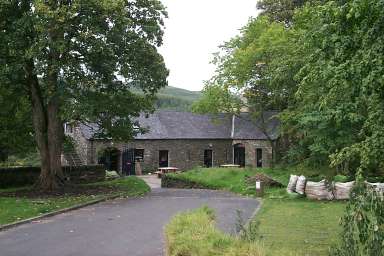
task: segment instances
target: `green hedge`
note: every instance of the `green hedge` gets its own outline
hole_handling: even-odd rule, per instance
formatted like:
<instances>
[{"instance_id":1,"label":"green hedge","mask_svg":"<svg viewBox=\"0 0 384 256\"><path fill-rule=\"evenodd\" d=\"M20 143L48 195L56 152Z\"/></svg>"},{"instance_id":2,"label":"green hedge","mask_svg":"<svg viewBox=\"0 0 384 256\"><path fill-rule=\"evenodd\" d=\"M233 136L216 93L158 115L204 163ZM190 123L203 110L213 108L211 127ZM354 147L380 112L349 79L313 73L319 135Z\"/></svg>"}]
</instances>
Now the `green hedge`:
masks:
<instances>
[{"instance_id":1,"label":"green hedge","mask_svg":"<svg viewBox=\"0 0 384 256\"><path fill-rule=\"evenodd\" d=\"M8 168L0 168L0 188L4 188L25 186L34 184L37 180L40 174L40 167L10 167ZM63 166L63 171L65 176L68 181L75 183L89 183L93 182L102 181L105 179L105 169L103 165L88 165L84 166Z\"/></svg>"},{"instance_id":2,"label":"green hedge","mask_svg":"<svg viewBox=\"0 0 384 256\"><path fill-rule=\"evenodd\" d=\"M170 188L189 189L215 189L217 188L206 186L204 185L196 182L185 179L181 177L177 177L177 174L166 174L168 175L163 175L161 181L161 187L164 188Z\"/></svg>"}]
</instances>

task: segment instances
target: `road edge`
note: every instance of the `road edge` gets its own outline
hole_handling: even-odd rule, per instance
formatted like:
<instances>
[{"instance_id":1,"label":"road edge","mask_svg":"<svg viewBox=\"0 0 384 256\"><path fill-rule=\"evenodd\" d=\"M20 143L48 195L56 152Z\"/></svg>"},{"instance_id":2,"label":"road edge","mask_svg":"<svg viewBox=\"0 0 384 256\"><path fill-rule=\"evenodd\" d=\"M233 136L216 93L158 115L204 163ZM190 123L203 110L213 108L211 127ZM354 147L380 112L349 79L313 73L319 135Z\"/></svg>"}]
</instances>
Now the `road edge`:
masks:
<instances>
[{"instance_id":1,"label":"road edge","mask_svg":"<svg viewBox=\"0 0 384 256\"><path fill-rule=\"evenodd\" d=\"M100 199L94 200L80 204L65 208L55 211L44 214L19 221L14 222L0 226L0 232L19 226L25 224L30 223L34 221L40 220L45 218L50 217L64 213L82 208L102 202L115 199L121 196L122 195L114 195L112 196L108 196Z\"/></svg>"}]
</instances>

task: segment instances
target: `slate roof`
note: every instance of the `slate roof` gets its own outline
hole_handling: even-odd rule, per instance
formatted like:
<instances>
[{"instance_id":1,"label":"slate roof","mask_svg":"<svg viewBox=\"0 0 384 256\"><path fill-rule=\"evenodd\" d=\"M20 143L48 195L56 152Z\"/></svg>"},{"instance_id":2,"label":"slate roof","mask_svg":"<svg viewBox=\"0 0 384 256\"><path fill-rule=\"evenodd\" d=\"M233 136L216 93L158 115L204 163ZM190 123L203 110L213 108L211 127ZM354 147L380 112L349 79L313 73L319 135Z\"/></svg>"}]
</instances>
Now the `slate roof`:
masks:
<instances>
[{"instance_id":1,"label":"slate roof","mask_svg":"<svg viewBox=\"0 0 384 256\"><path fill-rule=\"evenodd\" d=\"M164 111L157 111L147 117L143 115L138 118L140 125L148 129L146 133L138 135L134 138L139 140L158 139L245 139L263 140L267 139L261 128L262 123L260 119L255 121L249 114L243 113L235 117L229 114L207 115L190 113L188 112ZM272 139L276 139L278 136L279 120L275 116L278 112L264 112L264 119L267 124L267 130ZM94 124L85 125L81 123L80 128L83 135L86 139L92 139L98 127Z\"/></svg>"}]
</instances>

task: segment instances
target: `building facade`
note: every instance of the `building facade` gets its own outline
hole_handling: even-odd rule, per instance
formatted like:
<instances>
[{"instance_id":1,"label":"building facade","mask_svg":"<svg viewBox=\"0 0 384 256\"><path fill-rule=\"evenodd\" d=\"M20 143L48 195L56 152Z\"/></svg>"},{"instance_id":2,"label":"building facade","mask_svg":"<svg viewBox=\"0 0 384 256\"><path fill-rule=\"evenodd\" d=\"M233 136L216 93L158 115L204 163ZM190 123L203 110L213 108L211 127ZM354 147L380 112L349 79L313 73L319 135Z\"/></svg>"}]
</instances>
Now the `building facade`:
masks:
<instances>
[{"instance_id":1,"label":"building facade","mask_svg":"<svg viewBox=\"0 0 384 256\"><path fill-rule=\"evenodd\" d=\"M93 125L80 125L66 129L66 133L74 139L76 147L75 158L80 158L84 164L91 164L102 163L106 165L106 169L116 170L127 175L134 175L138 168L143 172L154 172L160 167L176 167L183 171L197 167L216 167L226 164L236 164L241 166L266 167L271 166L272 153L271 140L277 139L278 122L273 113L266 113L262 130L260 120L252 120L248 113L240 116L231 116L224 114L214 116L172 111L158 111L148 117L139 117L139 123L148 129L148 133L137 135L133 140L125 142L114 142L110 140L97 139L93 137L98 128ZM70 156L63 155L64 164L70 164Z\"/></svg>"}]
</instances>

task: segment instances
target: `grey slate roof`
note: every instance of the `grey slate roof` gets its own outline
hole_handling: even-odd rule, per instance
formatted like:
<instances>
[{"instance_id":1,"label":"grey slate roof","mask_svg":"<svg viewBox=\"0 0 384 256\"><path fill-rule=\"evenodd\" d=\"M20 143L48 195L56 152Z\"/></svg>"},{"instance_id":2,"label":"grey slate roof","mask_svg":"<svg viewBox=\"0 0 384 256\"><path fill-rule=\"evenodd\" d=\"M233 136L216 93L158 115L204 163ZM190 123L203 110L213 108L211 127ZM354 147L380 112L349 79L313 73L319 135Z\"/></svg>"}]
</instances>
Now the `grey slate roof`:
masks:
<instances>
[{"instance_id":1,"label":"grey slate roof","mask_svg":"<svg viewBox=\"0 0 384 256\"><path fill-rule=\"evenodd\" d=\"M256 139L263 140L267 139L266 133L273 139L278 139L278 131L280 123L276 116L277 112L269 111L263 113L264 125L261 117L255 120L250 114L246 113L241 113L239 117L236 115L234 122L234 128L233 139Z\"/></svg>"},{"instance_id":2,"label":"grey slate roof","mask_svg":"<svg viewBox=\"0 0 384 256\"><path fill-rule=\"evenodd\" d=\"M261 120L253 120L249 114L243 113L239 116L233 117L229 114L207 115L186 112L166 111L156 111L147 118L143 115L138 118L141 127L147 128L148 132L136 136L135 139L141 140L152 139L246 139L263 140L267 139L261 128ZM277 138L279 123L278 119L273 117L277 112L264 112L264 119L267 124L267 129L268 133L273 139ZM80 128L85 139L92 139L97 130L97 126L93 124L87 125L81 124Z\"/></svg>"}]
</instances>

